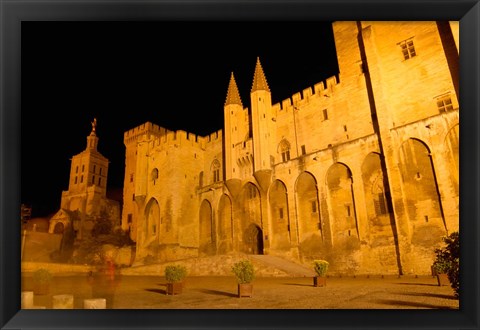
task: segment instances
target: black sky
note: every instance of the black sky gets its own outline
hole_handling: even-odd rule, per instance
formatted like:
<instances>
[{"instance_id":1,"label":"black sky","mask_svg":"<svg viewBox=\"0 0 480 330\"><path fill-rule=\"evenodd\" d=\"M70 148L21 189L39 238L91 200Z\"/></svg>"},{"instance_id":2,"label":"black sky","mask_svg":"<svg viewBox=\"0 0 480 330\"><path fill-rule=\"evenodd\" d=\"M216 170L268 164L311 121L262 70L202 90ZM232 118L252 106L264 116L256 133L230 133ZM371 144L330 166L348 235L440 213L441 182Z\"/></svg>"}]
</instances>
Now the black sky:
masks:
<instances>
[{"instance_id":1,"label":"black sky","mask_svg":"<svg viewBox=\"0 0 480 330\"><path fill-rule=\"evenodd\" d=\"M277 103L333 75L338 71L330 22L249 22L26 22L22 22L21 173L21 202L33 206L33 216L46 216L58 210L62 191L68 189L70 158L85 149L87 136L91 130L91 122L95 116L98 122L99 151L110 160L108 182L109 190L121 189L123 184L125 148L123 142L123 132L149 121L171 130L181 129L204 136L223 127L223 108L231 72L234 73L244 106L249 106L249 95L257 56L259 57L272 93L272 102Z\"/></svg>"}]
</instances>

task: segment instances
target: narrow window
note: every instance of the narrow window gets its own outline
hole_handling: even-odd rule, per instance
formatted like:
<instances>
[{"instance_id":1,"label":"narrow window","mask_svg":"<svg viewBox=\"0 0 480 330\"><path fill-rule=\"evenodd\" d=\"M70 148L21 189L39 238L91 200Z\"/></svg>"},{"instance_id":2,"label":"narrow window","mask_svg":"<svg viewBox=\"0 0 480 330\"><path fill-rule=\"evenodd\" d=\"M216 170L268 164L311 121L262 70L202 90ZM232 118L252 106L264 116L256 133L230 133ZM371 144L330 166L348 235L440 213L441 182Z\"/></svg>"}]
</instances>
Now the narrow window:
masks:
<instances>
[{"instance_id":1,"label":"narrow window","mask_svg":"<svg viewBox=\"0 0 480 330\"><path fill-rule=\"evenodd\" d=\"M99 177L98 180L98 185L101 186L101 177Z\"/></svg>"},{"instance_id":2,"label":"narrow window","mask_svg":"<svg viewBox=\"0 0 480 330\"><path fill-rule=\"evenodd\" d=\"M133 174L130 174L130 182L133 182Z\"/></svg>"},{"instance_id":3,"label":"narrow window","mask_svg":"<svg viewBox=\"0 0 480 330\"><path fill-rule=\"evenodd\" d=\"M408 39L397 44L400 46L404 59L405 60L407 60L417 55L416 54L416 53L413 41L413 39Z\"/></svg>"},{"instance_id":4,"label":"narrow window","mask_svg":"<svg viewBox=\"0 0 480 330\"><path fill-rule=\"evenodd\" d=\"M132 223L133 214L132 216L132 214L128 214L127 219L127 223L130 223L128 224Z\"/></svg>"},{"instance_id":5,"label":"narrow window","mask_svg":"<svg viewBox=\"0 0 480 330\"><path fill-rule=\"evenodd\" d=\"M352 216L351 215L351 209L350 205L345 205L346 211L347 218L348 217Z\"/></svg>"},{"instance_id":6,"label":"narrow window","mask_svg":"<svg viewBox=\"0 0 480 330\"><path fill-rule=\"evenodd\" d=\"M327 109L323 109L323 118L324 122L326 120L328 120L328 111Z\"/></svg>"},{"instance_id":7,"label":"narrow window","mask_svg":"<svg viewBox=\"0 0 480 330\"><path fill-rule=\"evenodd\" d=\"M95 184L95 176L92 176L92 184Z\"/></svg>"},{"instance_id":8,"label":"narrow window","mask_svg":"<svg viewBox=\"0 0 480 330\"><path fill-rule=\"evenodd\" d=\"M132 201L135 201L135 194L132 194Z\"/></svg>"},{"instance_id":9,"label":"narrow window","mask_svg":"<svg viewBox=\"0 0 480 330\"><path fill-rule=\"evenodd\" d=\"M279 208L279 218L282 219L283 219L283 208Z\"/></svg>"},{"instance_id":10,"label":"narrow window","mask_svg":"<svg viewBox=\"0 0 480 330\"><path fill-rule=\"evenodd\" d=\"M102 167L100 167L99 172L100 175L102 175Z\"/></svg>"},{"instance_id":11,"label":"narrow window","mask_svg":"<svg viewBox=\"0 0 480 330\"><path fill-rule=\"evenodd\" d=\"M379 215L383 215L387 214L386 202L385 197L383 192L381 192L377 194L378 199L374 201L375 205L376 214Z\"/></svg>"},{"instance_id":12,"label":"narrow window","mask_svg":"<svg viewBox=\"0 0 480 330\"><path fill-rule=\"evenodd\" d=\"M77 177L75 177L75 179L74 183L77 184Z\"/></svg>"},{"instance_id":13,"label":"narrow window","mask_svg":"<svg viewBox=\"0 0 480 330\"><path fill-rule=\"evenodd\" d=\"M80 167L76 166L76 173L78 173L79 168Z\"/></svg>"},{"instance_id":14,"label":"narrow window","mask_svg":"<svg viewBox=\"0 0 480 330\"><path fill-rule=\"evenodd\" d=\"M82 172L84 172L84 165L82 165Z\"/></svg>"},{"instance_id":15,"label":"narrow window","mask_svg":"<svg viewBox=\"0 0 480 330\"><path fill-rule=\"evenodd\" d=\"M305 145L302 145L301 147L302 155L305 155L306 153L306 149Z\"/></svg>"},{"instance_id":16,"label":"narrow window","mask_svg":"<svg viewBox=\"0 0 480 330\"><path fill-rule=\"evenodd\" d=\"M316 213L317 211L317 206L316 201L312 201L311 204L312 209L312 213Z\"/></svg>"},{"instance_id":17,"label":"narrow window","mask_svg":"<svg viewBox=\"0 0 480 330\"><path fill-rule=\"evenodd\" d=\"M93 173L97 172L96 171L96 165L93 165Z\"/></svg>"},{"instance_id":18,"label":"narrow window","mask_svg":"<svg viewBox=\"0 0 480 330\"><path fill-rule=\"evenodd\" d=\"M80 182L83 183L83 176L82 174Z\"/></svg>"}]
</instances>

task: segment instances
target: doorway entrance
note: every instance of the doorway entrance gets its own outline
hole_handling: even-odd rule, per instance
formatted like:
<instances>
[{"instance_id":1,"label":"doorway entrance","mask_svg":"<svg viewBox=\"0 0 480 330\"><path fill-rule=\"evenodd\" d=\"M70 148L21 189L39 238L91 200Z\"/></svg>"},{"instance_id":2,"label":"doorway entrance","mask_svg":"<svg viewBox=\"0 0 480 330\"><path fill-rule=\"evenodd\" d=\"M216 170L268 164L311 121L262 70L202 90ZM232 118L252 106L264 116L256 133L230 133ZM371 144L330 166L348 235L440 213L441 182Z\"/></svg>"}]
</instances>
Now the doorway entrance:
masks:
<instances>
[{"instance_id":1,"label":"doorway entrance","mask_svg":"<svg viewBox=\"0 0 480 330\"><path fill-rule=\"evenodd\" d=\"M262 229L258 226L254 224L251 224L247 229L245 233L245 241L247 253L260 255L264 253L263 250L263 233Z\"/></svg>"}]
</instances>

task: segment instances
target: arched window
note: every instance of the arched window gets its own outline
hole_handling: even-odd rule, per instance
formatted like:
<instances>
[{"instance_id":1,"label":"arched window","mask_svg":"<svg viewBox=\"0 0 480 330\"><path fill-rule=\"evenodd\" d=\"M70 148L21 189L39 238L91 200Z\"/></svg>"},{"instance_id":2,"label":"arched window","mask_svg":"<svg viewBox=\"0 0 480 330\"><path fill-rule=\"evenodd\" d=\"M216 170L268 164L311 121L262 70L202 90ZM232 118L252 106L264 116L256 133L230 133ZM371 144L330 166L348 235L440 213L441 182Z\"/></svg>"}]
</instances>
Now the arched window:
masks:
<instances>
[{"instance_id":1,"label":"arched window","mask_svg":"<svg viewBox=\"0 0 480 330\"><path fill-rule=\"evenodd\" d=\"M216 158L212 163L211 169L212 173L213 181L214 183L220 181L220 163Z\"/></svg>"},{"instance_id":2,"label":"arched window","mask_svg":"<svg viewBox=\"0 0 480 330\"><path fill-rule=\"evenodd\" d=\"M282 158L282 162L285 162L290 160L290 143L285 139L283 139L280 143L278 149L278 150L281 154Z\"/></svg>"},{"instance_id":3,"label":"arched window","mask_svg":"<svg viewBox=\"0 0 480 330\"><path fill-rule=\"evenodd\" d=\"M153 182L154 186L155 184L155 183L158 178L158 169L156 168L154 168L151 173L151 178Z\"/></svg>"}]
</instances>

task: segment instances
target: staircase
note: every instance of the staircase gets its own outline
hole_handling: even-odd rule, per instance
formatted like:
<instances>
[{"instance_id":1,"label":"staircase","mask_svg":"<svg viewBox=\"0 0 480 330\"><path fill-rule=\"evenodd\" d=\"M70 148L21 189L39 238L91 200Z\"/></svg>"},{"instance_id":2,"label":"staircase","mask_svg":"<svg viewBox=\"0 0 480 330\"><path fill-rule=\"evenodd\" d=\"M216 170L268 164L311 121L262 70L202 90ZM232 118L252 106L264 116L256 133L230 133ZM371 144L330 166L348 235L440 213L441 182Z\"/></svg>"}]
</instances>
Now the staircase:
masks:
<instances>
[{"instance_id":1,"label":"staircase","mask_svg":"<svg viewBox=\"0 0 480 330\"><path fill-rule=\"evenodd\" d=\"M278 257L270 255L248 255L252 260L262 264L266 266L274 268L280 270L293 277L308 277L315 276L314 270L307 267L285 259Z\"/></svg>"}]
</instances>

